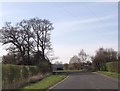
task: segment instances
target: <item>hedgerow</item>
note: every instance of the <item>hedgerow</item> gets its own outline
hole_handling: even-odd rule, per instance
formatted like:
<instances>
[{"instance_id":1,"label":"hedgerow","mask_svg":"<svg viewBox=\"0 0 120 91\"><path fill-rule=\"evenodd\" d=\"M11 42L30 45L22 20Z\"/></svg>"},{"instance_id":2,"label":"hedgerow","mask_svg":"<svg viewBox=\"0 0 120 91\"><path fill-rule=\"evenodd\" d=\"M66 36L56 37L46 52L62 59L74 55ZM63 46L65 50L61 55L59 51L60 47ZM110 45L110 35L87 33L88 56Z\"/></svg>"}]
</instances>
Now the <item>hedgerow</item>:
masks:
<instances>
[{"instance_id":1,"label":"hedgerow","mask_svg":"<svg viewBox=\"0 0 120 91\"><path fill-rule=\"evenodd\" d=\"M2 82L3 86L2 87L3 89L8 88L16 88L20 86L21 85L26 82L26 84L28 80L29 82L29 78L33 76L38 74L39 72L40 74L40 71L38 67L36 66L21 66L8 64L4 64L3 66L2 64Z\"/></svg>"},{"instance_id":2,"label":"hedgerow","mask_svg":"<svg viewBox=\"0 0 120 91\"><path fill-rule=\"evenodd\" d=\"M120 72L119 68L120 68L119 62L108 62L110 63L106 63L106 65L107 71L116 72Z\"/></svg>"}]
</instances>

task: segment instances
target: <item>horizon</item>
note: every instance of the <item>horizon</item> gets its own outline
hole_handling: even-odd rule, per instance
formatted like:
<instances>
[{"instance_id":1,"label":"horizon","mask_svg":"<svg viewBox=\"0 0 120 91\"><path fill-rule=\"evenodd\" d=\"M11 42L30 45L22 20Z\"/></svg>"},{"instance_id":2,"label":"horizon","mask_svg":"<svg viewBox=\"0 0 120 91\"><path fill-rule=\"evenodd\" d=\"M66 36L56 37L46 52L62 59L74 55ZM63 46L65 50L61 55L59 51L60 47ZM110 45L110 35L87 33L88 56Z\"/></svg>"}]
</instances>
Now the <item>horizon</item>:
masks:
<instances>
[{"instance_id":1,"label":"horizon","mask_svg":"<svg viewBox=\"0 0 120 91\"><path fill-rule=\"evenodd\" d=\"M79 53L82 48L85 52L90 55L94 55L96 50L101 47L106 48L112 48L117 51L118 49L118 6L117 2L90 2L69 3L65 2L61 3L62 2L56 3L51 3L53 2L45 3L40 2L35 3L31 2L17 3L13 2L15 3L2 3L2 8L0 9L2 16L2 20L0 23L0 27L2 27L6 21L11 22L14 24L24 19L29 19L34 17L38 17L42 19L46 19L50 20L53 24L54 29L51 33L51 40L54 53L55 56L60 58L52 62L58 61L62 61L64 63L69 63L70 58ZM2 56L6 54L5 48L8 46L4 46L0 45L0 56Z\"/></svg>"}]
</instances>

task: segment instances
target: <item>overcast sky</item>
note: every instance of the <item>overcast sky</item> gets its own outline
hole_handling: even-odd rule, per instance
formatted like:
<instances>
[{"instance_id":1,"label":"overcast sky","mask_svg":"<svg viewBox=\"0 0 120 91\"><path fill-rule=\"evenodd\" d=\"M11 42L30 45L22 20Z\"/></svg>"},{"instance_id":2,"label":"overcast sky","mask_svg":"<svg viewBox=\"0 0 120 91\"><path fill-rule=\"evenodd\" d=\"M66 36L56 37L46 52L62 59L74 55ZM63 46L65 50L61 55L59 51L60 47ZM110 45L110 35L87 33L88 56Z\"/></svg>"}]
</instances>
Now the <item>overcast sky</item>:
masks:
<instances>
[{"instance_id":1,"label":"overcast sky","mask_svg":"<svg viewBox=\"0 0 120 91\"><path fill-rule=\"evenodd\" d=\"M27 19L31 18L38 17L42 19L47 19L51 21L53 23L54 29L51 34L51 38L54 54L55 56L59 57L58 61L62 61L64 63L69 62L70 58L75 55L77 55L80 50L83 49L87 54L94 55L96 50L101 47L108 48L112 48L116 50L118 49L118 3L116 2L88 2L72 2L66 3L68 2L59 3L61 2L55 3L49 3L35 2L37 3L29 2L17 3L13 2L15 3L1 3L2 7L0 9L0 15L2 15L2 21L0 21L0 27L2 27L6 21L11 21L13 25L14 24L19 21L23 19ZM5 51L5 46L0 46L0 56L4 55L8 52Z\"/></svg>"}]
</instances>

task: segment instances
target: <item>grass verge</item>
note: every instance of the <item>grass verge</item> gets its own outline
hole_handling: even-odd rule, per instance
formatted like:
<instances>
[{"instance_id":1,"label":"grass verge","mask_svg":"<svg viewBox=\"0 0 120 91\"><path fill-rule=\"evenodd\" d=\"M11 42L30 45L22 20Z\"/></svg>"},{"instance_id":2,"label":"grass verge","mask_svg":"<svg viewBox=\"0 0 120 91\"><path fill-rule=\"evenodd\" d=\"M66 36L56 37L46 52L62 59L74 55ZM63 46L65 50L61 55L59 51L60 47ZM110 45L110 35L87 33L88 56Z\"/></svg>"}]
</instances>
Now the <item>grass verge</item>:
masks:
<instances>
[{"instance_id":1,"label":"grass verge","mask_svg":"<svg viewBox=\"0 0 120 91\"><path fill-rule=\"evenodd\" d=\"M52 71L55 72L79 72L83 70L58 70L56 71Z\"/></svg>"},{"instance_id":2,"label":"grass verge","mask_svg":"<svg viewBox=\"0 0 120 91\"><path fill-rule=\"evenodd\" d=\"M114 78L120 78L120 73L112 72L102 71L98 71L98 73L100 73Z\"/></svg>"},{"instance_id":3,"label":"grass verge","mask_svg":"<svg viewBox=\"0 0 120 91\"><path fill-rule=\"evenodd\" d=\"M51 75L47 77L46 77L40 81L36 82L37 83L30 84L19 89L21 89L21 91L22 91L23 88L23 90L26 89L46 89L60 81L66 77L66 75Z\"/></svg>"}]
</instances>

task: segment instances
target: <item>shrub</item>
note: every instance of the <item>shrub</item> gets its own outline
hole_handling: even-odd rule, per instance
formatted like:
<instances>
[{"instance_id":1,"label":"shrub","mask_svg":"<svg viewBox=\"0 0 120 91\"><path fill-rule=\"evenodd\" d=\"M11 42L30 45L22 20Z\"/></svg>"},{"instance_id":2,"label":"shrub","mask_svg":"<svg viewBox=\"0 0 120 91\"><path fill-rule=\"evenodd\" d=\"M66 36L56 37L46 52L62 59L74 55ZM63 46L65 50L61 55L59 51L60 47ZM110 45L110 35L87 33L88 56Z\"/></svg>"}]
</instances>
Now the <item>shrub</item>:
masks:
<instances>
[{"instance_id":1,"label":"shrub","mask_svg":"<svg viewBox=\"0 0 120 91\"><path fill-rule=\"evenodd\" d=\"M39 80L43 79L43 74L38 74L38 75L31 77L29 80L30 83L34 83L38 81Z\"/></svg>"},{"instance_id":2,"label":"shrub","mask_svg":"<svg viewBox=\"0 0 120 91\"><path fill-rule=\"evenodd\" d=\"M93 62L92 65L92 71L99 71L100 69L100 64L99 66L97 62Z\"/></svg>"},{"instance_id":3,"label":"shrub","mask_svg":"<svg viewBox=\"0 0 120 91\"><path fill-rule=\"evenodd\" d=\"M100 68L101 71L106 71L107 70L106 65L106 63L101 63Z\"/></svg>"},{"instance_id":4,"label":"shrub","mask_svg":"<svg viewBox=\"0 0 120 91\"><path fill-rule=\"evenodd\" d=\"M107 71L116 72L120 72L118 69L120 68L120 65L119 67L118 62L110 62L106 64Z\"/></svg>"},{"instance_id":5,"label":"shrub","mask_svg":"<svg viewBox=\"0 0 120 91\"><path fill-rule=\"evenodd\" d=\"M3 77L2 79L5 82L7 81L7 83L12 83L18 77L18 74L21 72L17 71L17 70L14 65L2 65L2 76ZM16 73L16 72L18 72ZM17 74L17 73L19 73Z\"/></svg>"},{"instance_id":6,"label":"shrub","mask_svg":"<svg viewBox=\"0 0 120 91\"><path fill-rule=\"evenodd\" d=\"M31 76L38 74L39 70L38 72L38 67L34 66L30 66L32 67L29 67L29 71Z\"/></svg>"},{"instance_id":7,"label":"shrub","mask_svg":"<svg viewBox=\"0 0 120 91\"><path fill-rule=\"evenodd\" d=\"M38 68L35 66L22 66L7 64L3 64L2 67L2 80L3 88L2 86L3 89L8 88L6 89L12 88L16 88L21 85L28 82L26 81L29 81L29 78L38 74L40 71L38 73Z\"/></svg>"},{"instance_id":8,"label":"shrub","mask_svg":"<svg viewBox=\"0 0 120 91\"><path fill-rule=\"evenodd\" d=\"M24 80L25 79L29 77L29 69L27 67L23 66L21 68L21 76Z\"/></svg>"},{"instance_id":9,"label":"shrub","mask_svg":"<svg viewBox=\"0 0 120 91\"><path fill-rule=\"evenodd\" d=\"M41 62L40 62L37 67L38 67L38 69L42 71L42 73L50 72L51 71L51 67L49 62L45 61Z\"/></svg>"}]
</instances>

